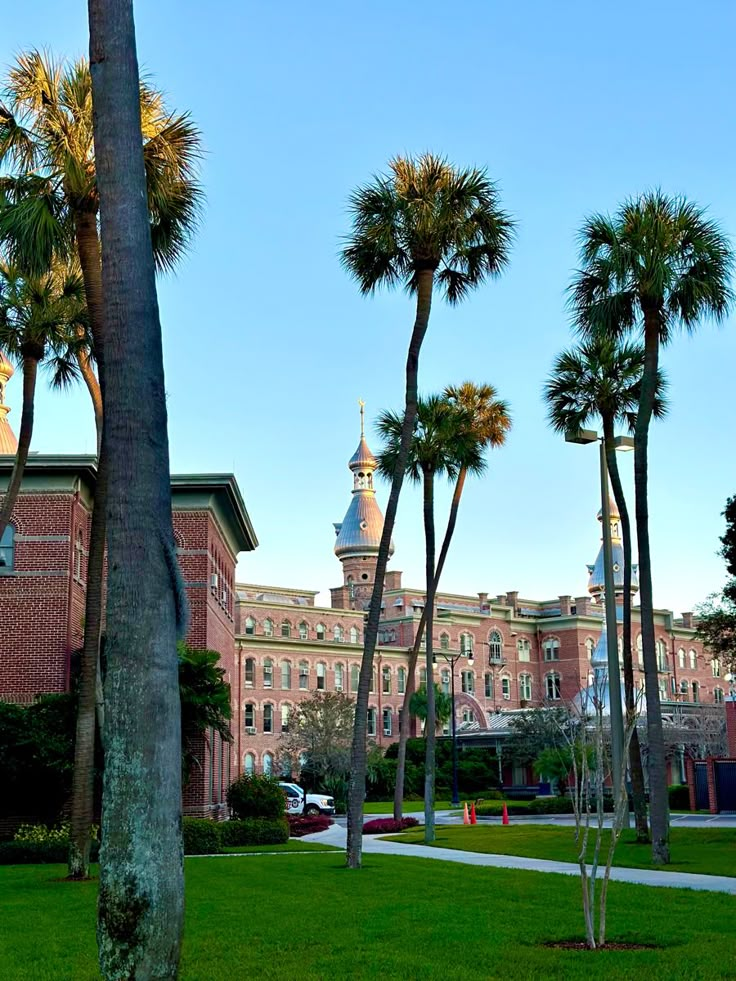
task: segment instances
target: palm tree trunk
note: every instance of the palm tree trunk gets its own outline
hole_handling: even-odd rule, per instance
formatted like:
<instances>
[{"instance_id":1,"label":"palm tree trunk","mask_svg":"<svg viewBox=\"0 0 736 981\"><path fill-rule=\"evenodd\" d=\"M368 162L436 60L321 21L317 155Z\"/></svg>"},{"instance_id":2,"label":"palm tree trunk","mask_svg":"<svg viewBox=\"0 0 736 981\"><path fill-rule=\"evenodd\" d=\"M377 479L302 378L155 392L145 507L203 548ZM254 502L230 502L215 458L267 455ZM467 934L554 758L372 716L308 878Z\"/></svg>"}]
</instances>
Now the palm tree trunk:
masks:
<instances>
[{"instance_id":1,"label":"palm tree trunk","mask_svg":"<svg viewBox=\"0 0 736 981\"><path fill-rule=\"evenodd\" d=\"M19 494L28 457L33 432L36 382L38 367L38 357L23 354L23 371L22 406L18 445L8 486L0 511L0 540L3 535L9 522Z\"/></svg>"},{"instance_id":2,"label":"palm tree trunk","mask_svg":"<svg viewBox=\"0 0 736 981\"><path fill-rule=\"evenodd\" d=\"M631 607L632 559L630 518L618 467L616 450L613 444L613 423L611 419L604 418L603 423L608 469L614 496L620 514L624 565L623 572L623 643L624 693L626 709L626 729L633 725L629 748L629 763L637 839L641 843L649 842L649 834L644 781L640 747L635 721L636 713L636 702L633 663L631 619Z\"/></svg>"},{"instance_id":3,"label":"palm tree trunk","mask_svg":"<svg viewBox=\"0 0 736 981\"><path fill-rule=\"evenodd\" d=\"M108 588L106 644L103 811L98 914L98 940L103 978L177 978L184 910L181 823L181 722L176 643L179 582L173 543L168 437L162 348L141 141L140 99L132 0L89 0L90 44L96 164L100 203L105 311L103 452L108 460ZM141 404L147 407L135 426L129 425Z\"/></svg>"},{"instance_id":4,"label":"palm tree trunk","mask_svg":"<svg viewBox=\"0 0 736 981\"><path fill-rule=\"evenodd\" d=\"M669 863L669 814L665 754L659 693L653 612L653 595L648 513L648 432L653 410L657 378L660 318L658 311L645 309L645 361L641 384L640 402L635 431L635 504L639 560L640 606L647 714L649 790L652 843L652 861L656 865Z\"/></svg>"},{"instance_id":5,"label":"palm tree trunk","mask_svg":"<svg viewBox=\"0 0 736 981\"><path fill-rule=\"evenodd\" d=\"M346 861L348 868L360 869L362 860L362 841L363 807L365 796L366 768L367 709L388 556L395 519L417 412L419 356L428 325L431 307L434 269L420 269L417 274L417 300L415 321L407 355L405 409L400 445L390 491L376 565L375 580L369 608L356 704L354 729L351 748Z\"/></svg>"},{"instance_id":6,"label":"palm tree trunk","mask_svg":"<svg viewBox=\"0 0 736 981\"><path fill-rule=\"evenodd\" d=\"M433 472L430 468L425 468L423 475L423 509L426 551L425 573L426 579L425 617L426 627L426 675L427 711L425 727L425 784L424 797L425 827L424 838L425 844L431 844L435 839L434 801L435 797L436 710L433 670L433 618L435 598L435 550L434 505L433 491L434 487Z\"/></svg>"},{"instance_id":7,"label":"palm tree trunk","mask_svg":"<svg viewBox=\"0 0 736 981\"><path fill-rule=\"evenodd\" d=\"M410 702L415 689L414 677L420 648L426 625L427 608L425 604L418 626L417 632L408 662L407 679L403 705L401 710L394 801L394 818L399 821L403 815L403 803L406 763L406 752L410 729ZM468 470L462 467L458 475L454 490L445 534L437 563L434 579L435 594L438 587L456 525L459 506Z\"/></svg>"},{"instance_id":8,"label":"palm tree trunk","mask_svg":"<svg viewBox=\"0 0 736 981\"><path fill-rule=\"evenodd\" d=\"M95 419L97 443L97 452L98 458L101 452L102 440L103 410L101 389L100 384L92 366L89 354L85 352L80 352L77 357L81 375L87 387L92 401Z\"/></svg>"}]
</instances>

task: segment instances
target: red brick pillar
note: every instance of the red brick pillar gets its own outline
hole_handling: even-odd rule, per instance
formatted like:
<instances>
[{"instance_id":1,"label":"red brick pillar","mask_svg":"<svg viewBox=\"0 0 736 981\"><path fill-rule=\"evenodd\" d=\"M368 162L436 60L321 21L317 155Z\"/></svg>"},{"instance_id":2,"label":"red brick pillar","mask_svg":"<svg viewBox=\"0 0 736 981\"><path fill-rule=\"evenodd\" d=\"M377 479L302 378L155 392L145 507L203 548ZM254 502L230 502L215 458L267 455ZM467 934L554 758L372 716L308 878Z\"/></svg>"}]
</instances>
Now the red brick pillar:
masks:
<instances>
[{"instance_id":1,"label":"red brick pillar","mask_svg":"<svg viewBox=\"0 0 736 981\"><path fill-rule=\"evenodd\" d=\"M689 806L691 811L697 810L696 803L695 765L693 759L688 757L685 762L686 778L689 795Z\"/></svg>"},{"instance_id":2,"label":"red brick pillar","mask_svg":"<svg viewBox=\"0 0 736 981\"><path fill-rule=\"evenodd\" d=\"M707 757L706 761L709 808L710 813L715 814L719 813L717 798L715 778L715 757Z\"/></svg>"},{"instance_id":3,"label":"red brick pillar","mask_svg":"<svg viewBox=\"0 0 736 981\"><path fill-rule=\"evenodd\" d=\"M726 723L728 756L736 759L736 696L729 696L725 701Z\"/></svg>"}]
</instances>

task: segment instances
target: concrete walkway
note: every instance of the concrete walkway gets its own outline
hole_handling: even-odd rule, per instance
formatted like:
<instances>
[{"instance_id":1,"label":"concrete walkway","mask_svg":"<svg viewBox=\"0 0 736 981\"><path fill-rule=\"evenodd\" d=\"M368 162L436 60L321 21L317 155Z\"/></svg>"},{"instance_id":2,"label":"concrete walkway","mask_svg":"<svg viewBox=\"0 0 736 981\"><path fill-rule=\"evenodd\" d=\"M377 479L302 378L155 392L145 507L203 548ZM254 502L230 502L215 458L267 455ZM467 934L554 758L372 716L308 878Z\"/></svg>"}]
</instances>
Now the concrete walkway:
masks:
<instances>
[{"instance_id":1,"label":"concrete walkway","mask_svg":"<svg viewBox=\"0 0 736 981\"><path fill-rule=\"evenodd\" d=\"M363 836L363 849L365 854L383 854L445 861L476 866L506 868L578 876L581 872L576 864L541 859L470 852L388 841L380 837ZM610 880L657 887L684 888L697 890L722 892L736 895L736 878L690 873L683 873L614 867L611 871ZM346 829L336 823L326 831L317 834L306 836L304 840L346 848Z\"/></svg>"}]
</instances>

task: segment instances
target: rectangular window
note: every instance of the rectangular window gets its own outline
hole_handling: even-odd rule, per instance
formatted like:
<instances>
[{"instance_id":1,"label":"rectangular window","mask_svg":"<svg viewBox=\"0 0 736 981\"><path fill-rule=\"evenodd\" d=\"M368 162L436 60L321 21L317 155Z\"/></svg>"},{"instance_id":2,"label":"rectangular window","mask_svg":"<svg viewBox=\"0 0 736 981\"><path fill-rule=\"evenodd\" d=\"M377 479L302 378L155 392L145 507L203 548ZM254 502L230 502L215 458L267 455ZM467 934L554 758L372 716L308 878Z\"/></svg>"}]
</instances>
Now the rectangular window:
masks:
<instances>
[{"instance_id":1,"label":"rectangular window","mask_svg":"<svg viewBox=\"0 0 736 981\"><path fill-rule=\"evenodd\" d=\"M326 670L325 665L321 663L317 665L317 690L325 690L326 684Z\"/></svg>"},{"instance_id":2,"label":"rectangular window","mask_svg":"<svg viewBox=\"0 0 736 981\"><path fill-rule=\"evenodd\" d=\"M511 696L511 686L509 678L502 678L502 696L504 700L509 700Z\"/></svg>"},{"instance_id":3,"label":"rectangular window","mask_svg":"<svg viewBox=\"0 0 736 981\"><path fill-rule=\"evenodd\" d=\"M399 668L398 671L397 685L399 694L405 694L405 689L406 673L404 668Z\"/></svg>"},{"instance_id":4,"label":"rectangular window","mask_svg":"<svg viewBox=\"0 0 736 981\"><path fill-rule=\"evenodd\" d=\"M289 662L282 662L281 667L281 686L282 690L289 690L291 687L291 666Z\"/></svg>"},{"instance_id":5,"label":"rectangular window","mask_svg":"<svg viewBox=\"0 0 736 981\"><path fill-rule=\"evenodd\" d=\"M263 733L273 733L273 707L270 705L265 705L263 711Z\"/></svg>"},{"instance_id":6,"label":"rectangular window","mask_svg":"<svg viewBox=\"0 0 736 981\"><path fill-rule=\"evenodd\" d=\"M375 708L369 708L367 712L367 735L375 737L376 733L376 717L377 713Z\"/></svg>"},{"instance_id":7,"label":"rectangular window","mask_svg":"<svg viewBox=\"0 0 736 981\"><path fill-rule=\"evenodd\" d=\"M249 657L245 662L245 685L251 688L254 684L255 678L255 660Z\"/></svg>"},{"instance_id":8,"label":"rectangular window","mask_svg":"<svg viewBox=\"0 0 736 981\"><path fill-rule=\"evenodd\" d=\"M383 694L391 694L391 674L389 668L384 668L382 672L382 688Z\"/></svg>"},{"instance_id":9,"label":"rectangular window","mask_svg":"<svg viewBox=\"0 0 736 981\"><path fill-rule=\"evenodd\" d=\"M299 670L299 686L300 690L308 690L309 672L308 665L305 663L300 663Z\"/></svg>"},{"instance_id":10,"label":"rectangular window","mask_svg":"<svg viewBox=\"0 0 736 981\"><path fill-rule=\"evenodd\" d=\"M263 682L264 688L272 688L273 684L273 670L271 661L269 660L263 663Z\"/></svg>"},{"instance_id":11,"label":"rectangular window","mask_svg":"<svg viewBox=\"0 0 736 981\"><path fill-rule=\"evenodd\" d=\"M485 676L485 696L488 700L493 698L493 678L491 674L487 673Z\"/></svg>"},{"instance_id":12,"label":"rectangular window","mask_svg":"<svg viewBox=\"0 0 736 981\"><path fill-rule=\"evenodd\" d=\"M359 682L359 674L360 668L356 665L352 665L350 668L350 685L351 693L355 694L358 690Z\"/></svg>"},{"instance_id":13,"label":"rectangular window","mask_svg":"<svg viewBox=\"0 0 736 981\"><path fill-rule=\"evenodd\" d=\"M386 736L392 736L392 714L390 709L383 709L383 734Z\"/></svg>"},{"instance_id":14,"label":"rectangular window","mask_svg":"<svg viewBox=\"0 0 736 981\"><path fill-rule=\"evenodd\" d=\"M344 670L343 665L339 664L335 666L335 691L340 692L344 691Z\"/></svg>"}]
</instances>

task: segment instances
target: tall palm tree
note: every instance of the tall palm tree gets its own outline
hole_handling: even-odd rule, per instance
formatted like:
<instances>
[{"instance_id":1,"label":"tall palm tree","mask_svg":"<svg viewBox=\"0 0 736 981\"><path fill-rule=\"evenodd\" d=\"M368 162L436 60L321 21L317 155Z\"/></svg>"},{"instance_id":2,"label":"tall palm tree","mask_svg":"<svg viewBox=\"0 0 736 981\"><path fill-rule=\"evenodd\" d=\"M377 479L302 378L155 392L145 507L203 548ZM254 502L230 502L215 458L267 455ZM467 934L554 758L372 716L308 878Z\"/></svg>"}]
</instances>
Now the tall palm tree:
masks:
<instances>
[{"instance_id":1,"label":"tall palm tree","mask_svg":"<svg viewBox=\"0 0 736 981\"><path fill-rule=\"evenodd\" d=\"M483 467L482 447L473 429L470 413L440 396L432 396L418 401L414 432L407 457L406 472L410 480L422 484L423 498L423 513L426 551L425 642L427 678L432 679L434 666L433 647L433 622L436 591L434 497L435 478L442 475L455 480L461 467L478 473ZM435 740L436 732L435 695L434 684L426 685L425 768L425 843L434 841ZM384 412L379 417L377 428L385 444L377 459L379 473L390 478L394 473L400 450L404 418L398 413Z\"/></svg>"},{"instance_id":2,"label":"tall palm tree","mask_svg":"<svg viewBox=\"0 0 736 981\"><path fill-rule=\"evenodd\" d=\"M544 390L551 427L558 433L575 432L586 427L594 418L601 418L608 470L621 521L623 556L623 657L625 700L629 725L634 726L629 751L633 801L638 841L649 842L649 836L644 779L638 735L635 725L636 711L636 691L634 681L631 620L632 578L632 557L630 517L619 472L614 437L616 424L634 425L640 397L641 379L644 366L644 347L638 344L622 342L607 335L597 334L574 349L565 351L557 357ZM665 383L660 371L653 414L658 419L666 414Z\"/></svg>"},{"instance_id":3,"label":"tall palm tree","mask_svg":"<svg viewBox=\"0 0 736 981\"><path fill-rule=\"evenodd\" d=\"M498 399L496 389L490 384L477 385L469 380L458 386L447 386L443 395L450 403L466 410L468 422L480 448L496 448L502 446L511 427L508 403ZM394 817L398 820L402 818L406 762L406 751L410 730L410 703L414 690L416 665L426 626L427 606L424 607L409 658L407 682L400 721L394 801ZM446 530L437 562L434 587L437 591L456 525L459 507L468 473L470 468L461 461L453 493ZM469 472L480 473L485 469L484 465Z\"/></svg>"},{"instance_id":4,"label":"tall palm tree","mask_svg":"<svg viewBox=\"0 0 736 981\"><path fill-rule=\"evenodd\" d=\"M94 134L101 218L102 280L105 303L103 456L106 451L109 469L108 534L109 567L106 636L103 817L97 935L104 978L176 978L178 971L184 908L181 827L181 777L180 706L176 644L183 590L174 550L164 372L144 153L141 138L141 105L132 0L89 0L90 58L95 109ZM135 428L129 425L130 416L144 403L147 410Z\"/></svg>"},{"instance_id":5,"label":"tall palm tree","mask_svg":"<svg viewBox=\"0 0 736 981\"><path fill-rule=\"evenodd\" d=\"M17 452L7 491L0 507L0 539L10 520L21 485L33 435L35 396L39 364L47 365L53 372L52 384L60 388L75 379L78 374L76 355L80 346L86 343L86 307L82 280L78 269L57 263L52 270L41 276L27 275L11 264L0 260L0 349L22 366L23 394L21 419Z\"/></svg>"},{"instance_id":6,"label":"tall palm tree","mask_svg":"<svg viewBox=\"0 0 736 981\"><path fill-rule=\"evenodd\" d=\"M581 233L581 267L571 288L571 306L579 328L585 335L599 330L615 335L635 332L643 334L645 356L635 430L635 506L639 562L641 618L649 747L650 809L653 860L656 865L669 862L669 821L665 754L656 662L649 528L648 473L648 435L655 404L660 347L667 344L678 329L693 331L706 316L721 321L731 306L730 280L734 255L722 230L703 210L683 197L672 197L655 190L625 202L613 216L596 215L585 221Z\"/></svg>"},{"instance_id":7,"label":"tall palm tree","mask_svg":"<svg viewBox=\"0 0 736 981\"><path fill-rule=\"evenodd\" d=\"M99 239L99 207L93 126L92 81L87 60L59 64L46 54L34 51L20 55L9 73L0 110L0 163L10 170L0 178L0 239L28 268L44 271L56 255L78 254L82 270L99 383L86 356L80 357L80 370L92 397L97 429L98 461L89 548L84 643L82 654L71 822L69 877L80 878L87 876L93 799L95 709L102 616L107 476L107 457L102 447L105 327ZM187 115L168 111L160 93L144 82L139 85L139 103L151 240L158 268L171 268L185 250L197 220L201 192L194 169L201 149L201 136Z\"/></svg>"},{"instance_id":8,"label":"tall palm tree","mask_svg":"<svg viewBox=\"0 0 736 981\"><path fill-rule=\"evenodd\" d=\"M508 262L514 223L500 207L497 189L484 170L456 168L443 158L427 152L417 157L397 157L390 162L390 171L355 191L349 204L354 227L342 252L342 263L359 284L360 291L368 295L380 287L402 286L416 298L416 314L406 360L405 404L400 443L387 506L366 627L351 754L351 773L348 797L347 866L359 869L362 855L362 812L365 793L367 708L389 548L416 414L419 356L428 325L434 290L438 289L448 302L455 305L489 277L498 276Z\"/></svg>"}]
</instances>

